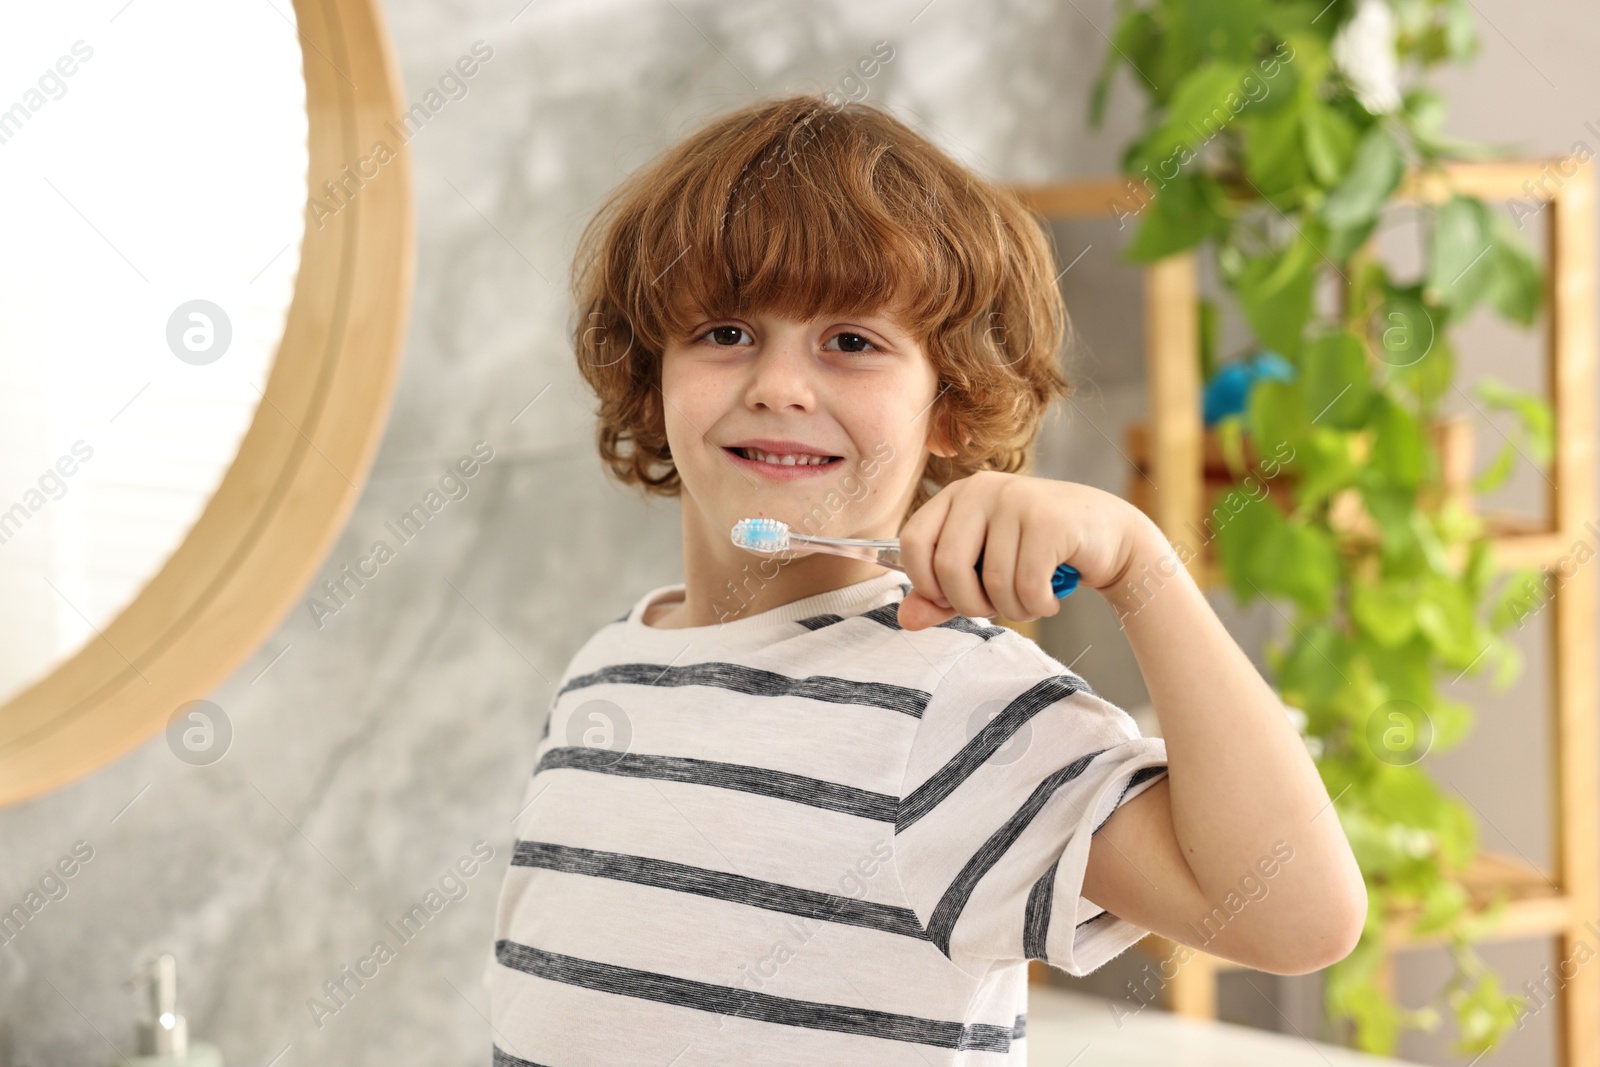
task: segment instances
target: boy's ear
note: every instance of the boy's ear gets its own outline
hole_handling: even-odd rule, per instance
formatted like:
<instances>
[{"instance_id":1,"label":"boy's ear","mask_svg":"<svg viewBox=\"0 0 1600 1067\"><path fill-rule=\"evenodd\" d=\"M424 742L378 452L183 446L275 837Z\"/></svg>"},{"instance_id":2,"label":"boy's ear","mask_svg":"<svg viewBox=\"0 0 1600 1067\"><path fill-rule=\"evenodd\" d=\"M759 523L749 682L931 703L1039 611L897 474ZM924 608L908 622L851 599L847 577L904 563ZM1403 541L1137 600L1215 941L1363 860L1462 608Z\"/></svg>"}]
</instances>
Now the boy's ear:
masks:
<instances>
[{"instance_id":1,"label":"boy's ear","mask_svg":"<svg viewBox=\"0 0 1600 1067\"><path fill-rule=\"evenodd\" d=\"M934 417L930 422L930 426L928 446L931 453L942 458L954 457L960 450L953 445L952 423L946 410L941 407L936 410ZM970 444L971 438L970 432L962 432L963 444Z\"/></svg>"}]
</instances>

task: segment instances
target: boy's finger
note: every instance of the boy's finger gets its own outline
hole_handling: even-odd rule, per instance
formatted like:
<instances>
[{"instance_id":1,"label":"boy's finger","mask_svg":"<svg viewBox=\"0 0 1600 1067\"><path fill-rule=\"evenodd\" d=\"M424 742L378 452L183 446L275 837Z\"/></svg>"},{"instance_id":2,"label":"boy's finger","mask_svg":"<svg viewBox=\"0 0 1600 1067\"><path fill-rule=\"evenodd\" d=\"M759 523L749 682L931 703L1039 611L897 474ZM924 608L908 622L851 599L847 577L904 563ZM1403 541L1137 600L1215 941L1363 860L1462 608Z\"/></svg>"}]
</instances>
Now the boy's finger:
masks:
<instances>
[{"instance_id":1,"label":"boy's finger","mask_svg":"<svg viewBox=\"0 0 1600 1067\"><path fill-rule=\"evenodd\" d=\"M933 549L949 509L951 495L947 487L936 494L907 520L899 534L902 566L911 580L914 590L933 602L949 607L933 569Z\"/></svg>"},{"instance_id":2,"label":"boy's finger","mask_svg":"<svg viewBox=\"0 0 1600 1067\"><path fill-rule=\"evenodd\" d=\"M1019 599L1017 584L1019 548L1022 536L1022 530L1015 513L1002 509L992 515L985 535L980 581L988 600L1008 619L1021 620L1036 614L1027 610Z\"/></svg>"},{"instance_id":3,"label":"boy's finger","mask_svg":"<svg viewBox=\"0 0 1600 1067\"><path fill-rule=\"evenodd\" d=\"M1022 532L1017 555L1017 577L1016 586L1025 614L1017 618L1052 616L1061 610L1061 601L1051 592L1054 573L1058 563L1055 536L1036 526Z\"/></svg>"},{"instance_id":4,"label":"boy's finger","mask_svg":"<svg viewBox=\"0 0 1600 1067\"><path fill-rule=\"evenodd\" d=\"M988 517L983 507L972 506L965 508L952 508L941 529L933 553L933 568L945 600L961 613L975 618L988 617L998 614L979 581L976 566L977 558L984 546Z\"/></svg>"},{"instance_id":5,"label":"boy's finger","mask_svg":"<svg viewBox=\"0 0 1600 1067\"><path fill-rule=\"evenodd\" d=\"M920 630L948 620L958 614L954 609L941 607L914 590L902 602L897 613L897 619L902 629L910 631Z\"/></svg>"}]
</instances>

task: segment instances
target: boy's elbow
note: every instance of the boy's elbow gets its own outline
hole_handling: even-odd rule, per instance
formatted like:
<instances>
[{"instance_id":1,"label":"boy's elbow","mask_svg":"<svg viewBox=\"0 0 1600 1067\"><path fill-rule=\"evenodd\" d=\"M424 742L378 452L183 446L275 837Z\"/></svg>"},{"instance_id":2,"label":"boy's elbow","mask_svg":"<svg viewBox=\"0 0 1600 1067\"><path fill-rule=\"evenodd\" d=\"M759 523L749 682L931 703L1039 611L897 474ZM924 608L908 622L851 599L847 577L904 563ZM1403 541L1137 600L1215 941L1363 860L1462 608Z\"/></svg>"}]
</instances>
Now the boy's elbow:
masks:
<instances>
[{"instance_id":1,"label":"boy's elbow","mask_svg":"<svg viewBox=\"0 0 1600 1067\"><path fill-rule=\"evenodd\" d=\"M1319 971L1336 963L1348 956L1359 940L1362 926L1354 925L1340 930L1308 932L1297 939L1299 943L1284 952L1276 954L1274 962L1260 968L1270 973L1285 976L1303 975Z\"/></svg>"},{"instance_id":2,"label":"boy's elbow","mask_svg":"<svg viewBox=\"0 0 1600 1067\"><path fill-rule=\"evenodd\" d=\"M1367 919L1368 905L1365 884L1358 880L1354 889L1317 905L1315 909L1318 914L1282 934L1270 961L1260 968L1278 975L1299 975L1318 971L1342 960L1353 951L1360 939Z\"/></svg>"}]
</instances>

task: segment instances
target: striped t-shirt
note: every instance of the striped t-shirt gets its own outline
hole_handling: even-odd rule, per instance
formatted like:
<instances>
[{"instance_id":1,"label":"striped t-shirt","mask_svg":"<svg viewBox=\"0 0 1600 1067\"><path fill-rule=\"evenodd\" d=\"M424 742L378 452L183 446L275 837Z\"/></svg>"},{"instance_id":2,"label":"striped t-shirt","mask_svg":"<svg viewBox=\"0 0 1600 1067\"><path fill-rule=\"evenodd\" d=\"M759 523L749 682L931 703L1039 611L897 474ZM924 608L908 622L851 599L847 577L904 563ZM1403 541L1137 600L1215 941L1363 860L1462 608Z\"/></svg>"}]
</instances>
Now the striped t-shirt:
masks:
<instances>
[{"instance_id":1,"label":"striped t-shirt","mask_svg":"<svg viewBox=\"0 0 1600 1067\"><path fill-rule=\"evenodd\" d=\"M519 816L487 970L495 1065L754 1065L964 1067L1025 1063L1027 960L1039 959L1078 976L1098 968L1147 932L1080 897L1091 836L1120 804L1150 786L1166 770L1164 741L1140 737L1132 718L1017 631L961 616L917 632L899 628L896 608L910 589L902 573L891 573L717 625L669 629L644 625L645 609L684 586L655 588L581 646L559 681Z\"/></svg>"}]
</instances>

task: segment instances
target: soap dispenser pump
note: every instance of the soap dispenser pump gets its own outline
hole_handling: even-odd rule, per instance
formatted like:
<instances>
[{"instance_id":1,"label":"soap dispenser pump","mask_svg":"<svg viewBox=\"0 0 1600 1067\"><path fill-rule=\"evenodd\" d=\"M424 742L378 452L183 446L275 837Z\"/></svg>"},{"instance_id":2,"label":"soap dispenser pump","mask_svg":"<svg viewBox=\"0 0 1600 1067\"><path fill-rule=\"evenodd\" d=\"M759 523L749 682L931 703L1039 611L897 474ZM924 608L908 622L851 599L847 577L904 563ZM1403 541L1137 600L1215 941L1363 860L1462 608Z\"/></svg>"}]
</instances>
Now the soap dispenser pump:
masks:
<instances>
[{"instance_id":1,"label":"soap dispenser pump","mask_svg":"<svg viewBox=\"0 0 1600 1067\"><path fill-rule=\"evenodd\" d=\"M164 953L124 984L130 989L148 983L150 987L150 1018L141 1021L137 1028L137 1055L129 1060L117 1055L115 1064L130 1064L134 1067L222 1067L221 1050L205 1042L189 1042L185 1018L177 1012L176 959L171 953Z\"/></svg>"}]
</instances>

